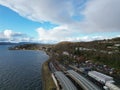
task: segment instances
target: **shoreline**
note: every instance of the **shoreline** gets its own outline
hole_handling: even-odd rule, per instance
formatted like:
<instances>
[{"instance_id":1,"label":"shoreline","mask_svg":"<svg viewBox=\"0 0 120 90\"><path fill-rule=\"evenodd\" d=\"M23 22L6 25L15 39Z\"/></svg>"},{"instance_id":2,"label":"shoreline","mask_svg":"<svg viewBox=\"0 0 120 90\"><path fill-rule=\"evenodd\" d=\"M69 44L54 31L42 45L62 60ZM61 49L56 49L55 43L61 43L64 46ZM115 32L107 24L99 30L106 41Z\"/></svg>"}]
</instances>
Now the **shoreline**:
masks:
<instances>
[{"instance_id":1,"label":"shoreline","mask_svg":"<svg viewBox=\"0 0 120 90\"><path fill-rule=\"evenodd\" d=\"M42 90L55 90L56 88L55 84L52 78L51 73L48 66L50 59L49 59L43 63L42 66L42 77L41 75L42 79Z\"/></svg>"},{"instance_id":2,"label":"shoreline","mask_svg":"<svg viewBox=\"0 0 120 90\"><path fill-rule=\"evenodd\" d=\"M53 80L51 71L50 71L49 67L49 63L51 59L51 57L52 57L50 53L44 50L40 50L46 53L46 55L50 56L49 57L48 60L45 61L42 65L42 77L41 75L42 79L42 90L56 90L56 86Z\"/></svg>"},{"instance_id":3,"label":"shoreline","mask_svg":"<svg viewBox=\"0 0 120 90\"><path fill-rule=\"evenodd\" d=\"M44 50L40 49L42 50L34 49L7 49L10 50L28 50L37 51L41 51L45 53L49 58L44 62L42 63L41 74L42 86L42 90L55 90L56 88L55 84L52 78L52 74L49 68L49 63L51 56L49 53Z\"/></svg>"}]
</instances>

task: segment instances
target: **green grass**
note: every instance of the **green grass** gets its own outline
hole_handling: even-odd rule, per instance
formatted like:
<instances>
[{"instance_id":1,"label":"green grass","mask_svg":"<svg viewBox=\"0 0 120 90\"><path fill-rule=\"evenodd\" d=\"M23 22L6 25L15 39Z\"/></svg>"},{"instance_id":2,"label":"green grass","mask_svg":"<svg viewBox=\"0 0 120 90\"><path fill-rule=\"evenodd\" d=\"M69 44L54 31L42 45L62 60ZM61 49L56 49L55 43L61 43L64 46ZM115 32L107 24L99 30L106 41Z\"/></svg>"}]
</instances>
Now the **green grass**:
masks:
<instances>
[{"instance_id":1,"label":"green grass","mask_svg":"<svg viewBox=\"0 0 120 90\"><path fill-rule=\"evenodd\" d=\"M56 90L56 87L53 80L51 76L51 73L49 69L48 64L49 61L47 61L43 64L42 68L42 72L43 82L43 90Z\"/></svg>"}]
</instances>

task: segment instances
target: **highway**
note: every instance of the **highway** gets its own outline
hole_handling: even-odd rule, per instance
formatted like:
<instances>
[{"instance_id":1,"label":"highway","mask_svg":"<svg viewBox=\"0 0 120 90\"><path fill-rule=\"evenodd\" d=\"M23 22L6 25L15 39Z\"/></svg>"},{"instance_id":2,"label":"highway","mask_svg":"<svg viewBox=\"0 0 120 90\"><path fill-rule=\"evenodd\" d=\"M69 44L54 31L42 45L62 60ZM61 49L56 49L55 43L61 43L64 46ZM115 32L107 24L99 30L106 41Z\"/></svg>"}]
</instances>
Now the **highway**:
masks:
<instances>
[{"instance_id":1,"label":"highway","mask_svg":"<svg viewBox=\"0 0 120 90\"><path fill-rule=\"evenodd\" d=\"M60 72L62 71L58 71L54 73L55 75L55 76L59 82L62 87L62 90L77 90L77 89L74 85L64 74L65 73Z\"/></svg>"},{"instance_id":2,"label":"highway","mask_svg":"<svg viewBox=\"0 0 120 90\"><path fill-rule=\"evenodd\" d=\"M67 72L70 77L74 80L85 90L101 90L101 89L91 82L76 72L72 70L68 70Z\"/></svg>"}]
</instances>

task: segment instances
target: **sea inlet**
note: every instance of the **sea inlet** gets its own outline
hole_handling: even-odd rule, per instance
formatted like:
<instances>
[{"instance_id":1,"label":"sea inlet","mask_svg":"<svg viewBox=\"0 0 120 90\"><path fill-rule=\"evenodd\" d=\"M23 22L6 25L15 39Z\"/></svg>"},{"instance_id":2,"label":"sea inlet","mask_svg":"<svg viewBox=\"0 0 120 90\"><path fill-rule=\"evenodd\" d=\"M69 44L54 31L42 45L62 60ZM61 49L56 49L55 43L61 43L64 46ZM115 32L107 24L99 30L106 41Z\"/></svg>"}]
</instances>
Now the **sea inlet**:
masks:
<instances>
[{"instance_id":1,"label":"sea inlet","mask_svg":"<svg viewBox=\"0 0 120 90\"><path fill-rule=\"evenodd\" d=\"M10 46L4 45L0 45L0 90L42 90L42 76L41 72L42 64L49 58L46 54L46 53L42 51L28 50L8 50L8 47Z\"/></svg>"}]
</instances>

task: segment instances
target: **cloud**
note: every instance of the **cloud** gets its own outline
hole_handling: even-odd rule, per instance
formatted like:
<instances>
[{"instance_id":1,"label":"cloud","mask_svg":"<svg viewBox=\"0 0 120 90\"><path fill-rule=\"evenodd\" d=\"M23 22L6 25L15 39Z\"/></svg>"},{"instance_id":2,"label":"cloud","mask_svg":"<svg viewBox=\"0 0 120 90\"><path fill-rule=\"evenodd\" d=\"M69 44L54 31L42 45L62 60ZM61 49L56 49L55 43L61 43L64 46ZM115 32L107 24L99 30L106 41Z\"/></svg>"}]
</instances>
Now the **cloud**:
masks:
<instances>
[{"instance_id":1,"label":"cloud","mask_svg":"<svg viewBox=\"0 0 120 90\"><path fill-rule=\"evenodd\" d=\"M4 42L2 41L8 42L6 41L13 42L27 42L32 41L33 38L30 37L25 34L18 32L14 32L11 30L5 30L1 32L0 33L0 43L1 41Z\"/></svg>"},{"instance_id":2,"label":"cloud","mask_svg":"<svg viewBox=\"0 0 120 90\"><path fill-rule=\"evenodd\" d=\"M37 31L39 35L39 40L41 41L45 41L43 40L47 41L51 41L49 40L54 41L59 41L68 40L68 38L70 38L72 34L72 32L70 32L67 26L59 26L57 27L56 27L50 30L46 30L42 28L38 28L36 31Z\"/></svg>"},{"instance_id":3,"label":"cloud","mask_svg":"<svg viewBox=\"0 0 120 90\"><path fill-rule=\"evenodd\" d=\"M59 26L57 27L56 27L50 30L46 30L42 28L39 28L35 31L37 31L39 37L39 41L43 42L44 43L48 43L46 42L53 43L57 43L61 41L71 41L75 42L84 41L88 41L99 40L112 38L113 37L99 35L95 35L91 36L87 34L83 36L73 36L73 34L77 35L77 32L75 31L70 32L71 30L70 31L68 26Z\"/></svg>"},{"instance_id":4,"label":"cloud","mask_svg":"<svg viewBox=\"0 0 120 90\"><path fill-rule=\"evenodd\" d=\"M84 29L84 32L88 32L105 31L119 31L120 27L120 17L119 19L120 13L120 9L119 11L120 5L120 0L89 0L91 1L81 0L61 0L63 1L57 0L33 0L35 1L30 0L29 2L25 0L11 0L13 1L5 0L0 0L0 4L10 8L22 16L32 20L40 22L49 21L56 24L65 24L70 25L72 24L74 28L76 27L80 30ZM73 19L73 16L77 16L80 17L82 13L83 16L84 14L84 19L81 23L81 21L77 22ZM84 2L86 1L86 3Z\"/></svg>"},{"instance_id":5,"label":"cloud","mask_svg":"<svg viewBox=\"0 0 120 90\"><path fill-rule=\"evenodd\" d=\"M75 31L71 31L69 28L69 26L65 25L62 26L59 26L49 30L45 30L44 28L39 28L36 30L38 34L39 38L39 40L42 42L46 42L44 43L48 42L55 43L62 41L80 41L81 39L79 37L73 36L74 33L76 35L77 32Z\"/></svg>"},{"instance_id":6,"label":"cloud","mask_svg":"<svg viewBox=\"0 0 120 90\"><path fill-rule=\"evenodd\" d=\"M120 0L93 0L89 1L86 5L86 8L85 9L82 13L84 14L85 18L84 23L83 21L81 25L84 25L83 28L84 29L89 32L90 31L95 32L99 31L97 32L108 32L112 31L112 32L116 31L120 31L120 17L119 19L120 13L120 9L119 11L120 5ZM88 28L85 28L86 27Z\"/></svg>"},{"instance_id":7,"label":"cloud","mask_svg":"<svg viewBox=\"0 0 120 90\"><path fill-rule=\"evenodd\" d=\"M71 40L72 41L76 40L77 41L81 40L79 36L79 35L84 34L88 34L102 32L106 33L107 32L119 32L118 35L120 32L120 17L119 19L120 13L120 9L119 11L120 5L120 0L77 0L34 0L28 0L30 1L24 0L10 0L12 1L6 0L0 0L0 4L5 6L11 9L16 12L20 15L34 21L40 22L50 21L48 22L60 25L55 27L54 28L49 30L45 30L44 28L38 28L37 30L40 42L41 41L46 41L44 42L50 41L50 40L54 42L55 41ZM107 38L104 36L98 36L94 37L94 35L91 39L88 35L84 37L83 36L83 40L96 39ZM75 16L79 17L83 20L77 20L76 22ZM11 32L7 32L10 33L7 35L6 33L6 37L10 37L11 36ZM82 15L83 17L80 16Z\"/></svg>"},{"instance_id":8,"label":"cloud","mask_svg":"<svg viewBox=\"0 0 120 90\"><path fill-rule=\"evenodd\" d=\"M85 36L81 38L81 41L90 41L97 40L110 39L112 37L102 36Z\"/></svg>"},{"instance_id":9,"label":"cloud","mask_svg":"<svg viewBox=\"0 0 120 90\"><path fill-rule=\"evenodd\" d=\"M72 18L71 18L77 11L75 10L79 10L79 6L78 7L73 5L72 3L74 2L74 4L78 5L84 1L85 0L79 0L81 1L77 0L76 1L72 0L61 0L63 1L57 0L30 0L29 2L25 0L16 0L18 1L14 0L11 1L7 0L0 0L0 4L5 6L13 10L22 16L35 21L41 22L45 21L49 21L55 23L68 23L73 22ZM77 7L78 9L76 9Z\"/></svg>"}]
</instances>

